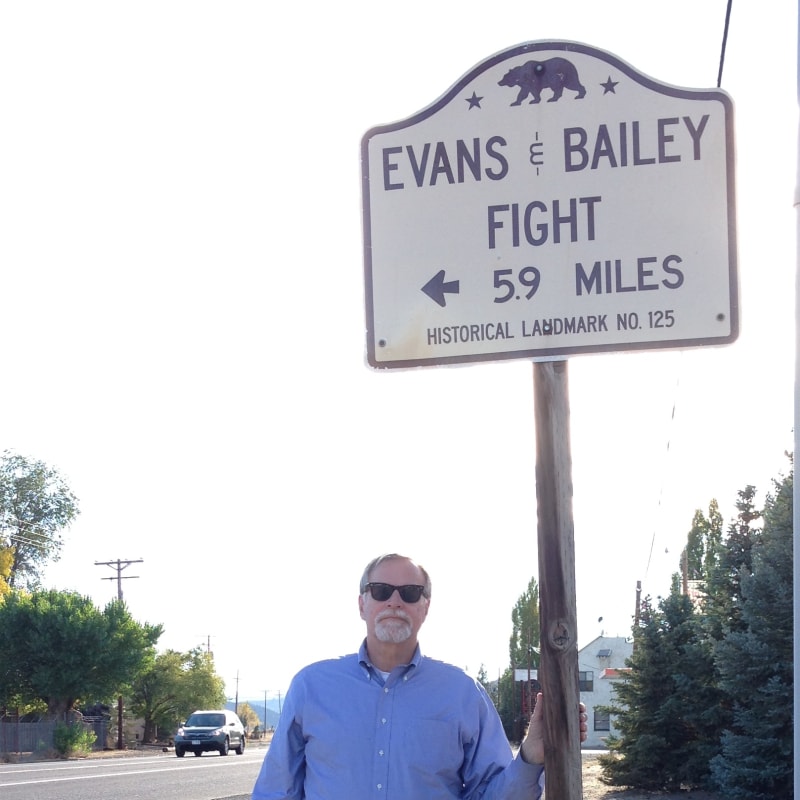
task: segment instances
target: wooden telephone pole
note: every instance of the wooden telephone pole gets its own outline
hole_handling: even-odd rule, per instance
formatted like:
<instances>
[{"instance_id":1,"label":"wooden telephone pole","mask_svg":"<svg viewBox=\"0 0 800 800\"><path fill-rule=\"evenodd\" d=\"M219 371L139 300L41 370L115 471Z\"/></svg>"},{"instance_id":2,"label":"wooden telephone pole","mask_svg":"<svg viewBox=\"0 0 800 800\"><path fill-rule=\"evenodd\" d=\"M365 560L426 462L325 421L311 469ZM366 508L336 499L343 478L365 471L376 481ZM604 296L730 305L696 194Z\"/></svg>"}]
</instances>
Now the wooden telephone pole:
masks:
<instances>
[{"instance_id":1,"label":"wooden telephone pole","mask_svg":"<svg viewBox=\"0 0 800 800\"><path fill-rule=\"evenodd\" d=\"M117 595L119 600L123 600L122 583L122 579L137 578L140 576L123 576L121 571L134 563L141 563L144 559L126 560L117 559L116 561L101 562L95 561L95 565L99 565L108 566L116 569L117 573L116 578L112 577L102 578L105 580L117 580Z\"/></svg>"},{"instance_id":2,"label":"wooden telephone pole","mask_svg":"<svg viewBox=\"0 0 800 800\"><path fill-rule=\"evenodd\" d=\"M104 562L95 561L95 565L101 565L116 568L117 592L118 600L123 601L122 583L121 582L123 578L137 578L140 576L123 576L121 571L134 563L141 563L144 559L130 560L125 560L117 559L116 561ZM124 749L123 724L123 699L121 695L118 698L118 735L117 748L120 750ZM107 577L103 580L112 580L115 578Z\"/></svg>"}]
</instances>

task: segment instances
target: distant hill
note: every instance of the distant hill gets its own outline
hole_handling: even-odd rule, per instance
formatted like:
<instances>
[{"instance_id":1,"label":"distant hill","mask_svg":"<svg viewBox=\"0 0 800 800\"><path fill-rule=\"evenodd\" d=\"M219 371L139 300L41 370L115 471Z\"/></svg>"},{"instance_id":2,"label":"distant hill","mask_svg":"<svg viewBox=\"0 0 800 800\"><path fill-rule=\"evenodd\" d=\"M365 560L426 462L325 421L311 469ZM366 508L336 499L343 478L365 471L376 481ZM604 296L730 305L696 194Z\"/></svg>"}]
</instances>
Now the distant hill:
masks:
<instances>
[{"instance_id":1,"label":"distant hill","mask_svg":"<svg viewBox=\"0 0 800 800\"><path fill-rule=\"evenodd\" d=\"M266 728L275 727L280 716L278 709L278 699L268 699L266 709ZM246 703L257 713L261 722L264 723L264 701L262 697L261 699L240 699L240 705ZM236 702L230 701L225 704L225 708L234 711L236 710Z\"/></svg>"}]
</instances>

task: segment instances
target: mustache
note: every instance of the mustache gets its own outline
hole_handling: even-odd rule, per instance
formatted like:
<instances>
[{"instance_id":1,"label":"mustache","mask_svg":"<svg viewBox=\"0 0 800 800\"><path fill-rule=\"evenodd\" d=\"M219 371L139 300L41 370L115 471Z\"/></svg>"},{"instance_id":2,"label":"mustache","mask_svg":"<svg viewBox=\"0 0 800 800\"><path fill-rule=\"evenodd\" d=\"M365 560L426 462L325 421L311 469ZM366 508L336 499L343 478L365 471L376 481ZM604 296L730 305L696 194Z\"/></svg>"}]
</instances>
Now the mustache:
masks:
<instances>
[{"instance_id":1,"label":"mustache","mask_svg":"<svg viewBox=\"0 0 800 800\"><path fill-rule=\"evenodd\" d=\"M398 618L410 624L411 620L410 616L406 612L401 609L392 610L388 609L381 612L376 616L375 621L380 622L386 619L393 618Z\"/></svg>"}]
</instances>

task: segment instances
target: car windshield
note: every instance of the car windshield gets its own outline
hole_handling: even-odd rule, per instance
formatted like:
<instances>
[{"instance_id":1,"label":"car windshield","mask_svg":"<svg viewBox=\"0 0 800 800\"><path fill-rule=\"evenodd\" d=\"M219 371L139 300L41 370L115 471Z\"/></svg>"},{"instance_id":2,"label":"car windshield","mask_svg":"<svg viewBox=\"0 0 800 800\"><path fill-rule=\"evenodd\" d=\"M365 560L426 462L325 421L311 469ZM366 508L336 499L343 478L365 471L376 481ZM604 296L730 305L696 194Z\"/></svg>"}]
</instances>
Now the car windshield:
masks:
<instances>
[{"instance_id":1,"label":"car windshield","mask_svg":"<svg viewBox=\"0 0 800 800\"><path fill-rule=\"evenodd\" d=\"M220 727L224 725L224 721L225 719L223 714L209 713L204 714L194 714L190 716L186 723L187 727Z\"/></svg>"}]
</instances>

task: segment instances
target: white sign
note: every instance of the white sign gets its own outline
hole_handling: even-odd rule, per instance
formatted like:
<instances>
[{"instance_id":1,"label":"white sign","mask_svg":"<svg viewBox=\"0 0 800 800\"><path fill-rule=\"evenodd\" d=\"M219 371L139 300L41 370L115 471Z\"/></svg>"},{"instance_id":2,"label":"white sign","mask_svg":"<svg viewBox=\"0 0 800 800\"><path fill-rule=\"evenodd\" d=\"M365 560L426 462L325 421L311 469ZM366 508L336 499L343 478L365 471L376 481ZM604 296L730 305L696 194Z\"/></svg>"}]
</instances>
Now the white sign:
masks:
<instances>
[{"instance_id":1,"label":"white sign","mask_svg":"<svg viewBox=\"0 0 800 800\"><path fill-rule=\"evenodd\" d=\"M373 128L362 139L365 280L368 363L375 368L397 368L519 358L549 359L582 353L727 344L738 336L738 296L735 231L733 117L730 96L718 89L681 89L647 77L613 55L582 44L558 41L525 43L497 54L476 66L435 103L406 120Z\"/></svg>"}]
</instances>

